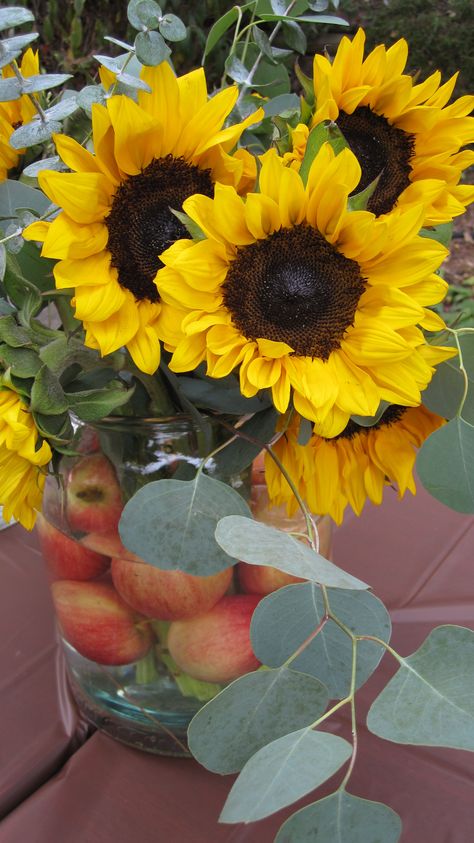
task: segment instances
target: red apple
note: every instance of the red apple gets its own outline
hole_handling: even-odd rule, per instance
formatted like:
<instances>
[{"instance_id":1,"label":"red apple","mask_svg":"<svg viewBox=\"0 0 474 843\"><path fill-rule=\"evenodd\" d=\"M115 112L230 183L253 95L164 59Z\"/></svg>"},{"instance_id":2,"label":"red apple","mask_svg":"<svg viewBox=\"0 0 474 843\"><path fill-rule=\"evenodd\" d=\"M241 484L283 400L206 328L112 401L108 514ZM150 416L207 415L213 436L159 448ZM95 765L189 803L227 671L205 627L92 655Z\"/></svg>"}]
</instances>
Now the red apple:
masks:
<instances>
[{"instance_id":1,"label":"red apple","mask_svg":"<svg viewBox=\"0 0 474 843\"><path fill-rule=\"evenodd\" d=\"M113 559L111 570L114 586L125 601L137 611L148 617L163 620L173 620L192 617L207 611L224 595L232 579L232 569L230 568L209 576L200 577L187 574L183 572L162 570L142 561L136 562L123 559Z\"/></svg>"},{"instance_id":2,"label":"red apple","mask_svg":"<svg viewBox=\"0 0 474 843\"><path fill-rule=\"evenodd\" d=\"M103 665L125 665L141 659L149 650L153 639L149 624L141 618L124 602L111 585L100 582L80 582L64 580L52 583L52 594L59 622L65 638L82 656Z\"/></svg>"},{"instance_id":3,"label":"red apple","mask_svg":"<svg viewBox=\"0 0 474 843\"><path fill-rule=\"evenodd\" d=\"M252 650L250 639L250 624L253 613L261 598L257 595L233 595L224 597L210 610L193 618L174 621L170 626L168 636L168 647L172 657L181 670L198 680L217 683L228 682L246 673L257 669L259 663Z\"/></svg>"},{"instance_id":4,"label":"red apple","mask_svg":"<svg viewBox=\"0 0 474 843\"><path fill-rule=\"evenodd\" d=\"M50 524L42 515L38 513L37 526L42 552L51 573L57 578L72 580L88 580L102 575L110 565L110 558L87 548L70 538Z\"/></svg>"},{"instance_id":5,"label":"red apple","mask_svg":"<svg viewBox=\"0 0 474 843\"><path fill-rule=\"evenodd\" d=\"M66 493L66 505L68 522L74 531L85 532L107 532L116 531L123 507L121 492L113 465L103 454L98 453L82 457L73 467L68 477Z\"/></svg>"},{"instance_id":6,"label":"red apple","mask_svg":"<svg viewBox=\"0 0 474 843\"><path fill-rule=\"evenodd\" d=\"M81 537L80 541L82 545L95 551L106 555L110 557L116 557L138 561L142 561L138 556L127 550L121 541L117 530L105 532L91 532Z\"/></svg>"},{"instance_id":7,"label":"red apple","mask_svg":"<svg viewBox=\"0 0 474 843\"><path fill-rule=\"evenodd\" d=\"M293 583L304 582L305 580L281 571L276 568L270 566L256 565L252 565L240 562L237 567L240 586L245 593L264 595L268 594L282 587Z\"/></svg>"}]
</instances>

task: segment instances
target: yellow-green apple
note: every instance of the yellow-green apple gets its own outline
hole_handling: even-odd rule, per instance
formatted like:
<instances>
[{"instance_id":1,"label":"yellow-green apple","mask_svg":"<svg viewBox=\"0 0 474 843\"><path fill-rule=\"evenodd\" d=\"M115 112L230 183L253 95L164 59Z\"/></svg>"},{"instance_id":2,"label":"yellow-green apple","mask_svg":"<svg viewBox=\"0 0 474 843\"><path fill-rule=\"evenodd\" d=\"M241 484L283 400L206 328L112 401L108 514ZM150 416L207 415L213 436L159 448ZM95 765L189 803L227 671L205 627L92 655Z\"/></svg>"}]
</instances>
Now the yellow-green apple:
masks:
<instances>
[{"instance_id":1,"label":"yellow-green apple","mask_svg":"<svg viewBox=\"0 0 474 843\"><path fill-rule=\"evenodd\" d=\"M192 617L207 611L226 593L232 579L232 567L209 576L193 576L181 571L162 570L142 561L130 561L126 559L113 559L111 569L114 586L125 601L137 611L148 617L163 620L173 620Z\"/></svg>"},{"instance_id":2,"label":"yellow-green apple","mask_svg":"<svg viewBox=\"0 0 474 843\"><path fill-rule=\"evenodd\" d=\"M52 594L58 619L65 638L82 656L103 665L117 666L131 663L144 657L151 646L153 638L149 622L138 616L122 599L111 585L101 582L82 582L63 580L52 583Z\"/></svg>"},{"instance_id":3,"label":"yellow-green apple","mask_svg":"<svg viewBox=\"0 0 474 843\"><path fill-rule=\"evenodd\" d=\"M274 567L261 565L253 565L240 562L237 566L239 582L242 590L246 593L265 595L270 593L282 587L293 583L304 582L305 580L281 571Z\"/></svg>"},{"instance_id":4,"label":"yellow-green apple","mask_svg":"<svg viewBox=\"0 0 474 843\"><path fill-rule=\"evenodd\" d=\"M123 506L121 492L113 465L103 454L98 453L85 456L75 463L68 476L66 494L66 508L67 518L72 530L85 533L94 532L99 532L103 533L117 531L118 524Z\"/></svg>"},{"instance_id":5,"label":"yellow-green apple","mask_svg":"<svg viewBox=\"0 0 474 843\"><path fill-rule=\"evenodd\" d=\"M54 577L70 580L90 580L102 575L108 568L110 564L110 558L87 548L70 538L50 524L42 515L38 513L37 526L41 549L49 570Z\"/></svg>"},{"instance_id":6,"label":"yellow-green apple","mask_svg":"<svg viewBox=\"0 0 474 843\"><path fill-rule=\"evenodd\" d=\"M250 624L253 613L260 600L260 596L247 594L226 596L207 612L188 619L178 620L171 623L168 634L167 644L172 657L182 671L201 681L221 683L230 681L246 673L257 669L259 663L252 650L250 638Z\"/></svg>"}]
</instances>

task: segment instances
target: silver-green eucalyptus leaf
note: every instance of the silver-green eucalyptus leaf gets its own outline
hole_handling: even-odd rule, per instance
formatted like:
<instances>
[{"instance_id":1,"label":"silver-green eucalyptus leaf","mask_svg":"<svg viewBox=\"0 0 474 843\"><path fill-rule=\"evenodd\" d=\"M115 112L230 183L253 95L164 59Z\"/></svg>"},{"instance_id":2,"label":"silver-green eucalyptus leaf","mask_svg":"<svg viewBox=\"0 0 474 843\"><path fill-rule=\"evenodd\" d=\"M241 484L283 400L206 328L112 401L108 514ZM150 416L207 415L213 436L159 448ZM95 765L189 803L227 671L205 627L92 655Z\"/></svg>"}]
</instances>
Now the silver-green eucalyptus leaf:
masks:
<instances>
[{"instance_id":1,"label":"silver-green eucalyptus leaf","mask_svg":"<svg viewBox=\"0 0 474 843\"><path fill-rule=\"evenodd\" d=\"M140 31L146 29L156 29L162 16L162 11L159 5L153 0L130 0L127 7L127 16L130 23L134 28Z\"/></svg>"},{"instance_id":2,"label":"silver-green eucalyptus leaf","mask_svg":"<svg viewBox=\"0 0 474 843\"><path fill-rule=\"evenodd\" d=\"M30 147L50 139L53 134L61 132L61 123L54 120L41 120L36 118L32 121L23 125L14 131L10 137L10 144L16 149L21 149L25 147Z\"/></svg>"},{"instance_id":3,"label":"silver-green eucalyptus leaf","mask_svg":"<svg viewBox=\"0 0 474 843\"><path fill-rule=\"evenodd\" d=\"M338 699L348 695L351 684L353 651L351 637L332 620L327 620L314 638L325 617L325 605L320 588L313 583L299 583L284 587L263 598L255 610L251 625L251 636L252 646L258 659L269 667L277 667L284 664L305 642L310 641L301 653L291 664L292 668L317 677L327 687L331 698ZM372 635L388 643L391 633L390 617L382 602L370 592L328 588L327 593L331 611L356 635ZM384 647L372 641L363 640L357 643L356 688L360 687L374 671L384 654Z\"/></svg>"},{"instance_id":4,"label":"silver-green eucalyptus leaf","mask_svg":"<svg viewBox=\"0 0 474 843\"><path fill-rule=\"evenodd\" d=\"M134 45L136 56L141 63L146 66L157 66L167 59L170 54L170 50L161 34L153 30L145 32L139 32L136 37Z\"/></svg>"},{"instance_id":5,"label":"silver-green eucalyptus leaf","mask_svg":"<svg viewBox=\"0 0 474 843\"><path fill-rule=\"evenodd\" d=\"M23 7L9 7L0 9L0 31L12 28L28 22L34 22L34 14L29 10Z\"/></svg>"},{"instance_id":6,"label":"silver-green eucalyptus leaf","mask_svg":"<svg viewBox=\"0 0 474 843\"><path fill-rule=\"evenodd\" d=\"M274 843L398 843L402 829L401 820L393 810L383 803L371 801L354 796L343 790L339 790L332 794L299 810L288 819L279 830Z\"/></svg>"},{"instance_id":7,"label":"silver-green eucalyptus leaf","mask_svg":"<svg viewBox=\"0 0 474 843\"><path fill-rule=\"evenodd\" d=\"M45 112L48 121L63 120L75 113L78 109L79 105L75 94L71 96L63 97L60 102L49 108Z\"/></svg>"},{"instance_id":8,"label":"silver-green eucalyptus leaf","mask_svg":"<svg viewBox=\"0 0 474 843\"><path fill-rule=\"evenodd\" d=\"M7 102L16 100L20 98L22 94L22 89L20 81L14 77L10 77L12 78L0 79L0 102Z\"/></svg>"},{"instance_id":9,"label":"silver-green eucalyptus leaf","mask_svg":"<svg viewBox=\"0 0 474 843\"><path fill-rule=\"evenodd\" d=\"M434 629L416 652L405 658L399 657L400 668L373 703L367 718L367 727L379 737L399 743L433 746L442 746L474 751L474 630L452 625L444 625Z\"/></svg>"},{"instance_id":10,"label":"silver-green eucalyptus leaf","mask_svg":"<svg viewBox=\"0 0 474 843\"><path fill-rule=\"evenodd\" d=\"M34 41L39 37L39 33L29 33L27 34L13 36L9 38L5 38L0 41L0 67L3 67L16 59L20 55L24 48Z\"/></svg>"},{"instance_id":11,"label":"silver-green eucalyptus leaf","mask_svg":"<svg viewBox=\"0 0 474 843\"><path fill-rule=\"evenodd\" d=\"M159 30L164 39L174 42L178 42L182 40L186 37L187 31L186 27L182 20L178 17L176 15L167 13L163 16L159 22Z\"/></svg>"},{"instance_id":12,"label":"silver-green eucalyptus leaf","mask_svg":"<svg viewBox=\"0 0 474 843\"><path fill-rule=\"evenodd\" d=\"M62 85L67 81L72 78L72 74L39 74L24 78L22 82L22 89L24 94L30 94L47 90Z\"/></svg>"},{"instance_id":13,"label":"silver-green eucalyptus leaf","mask_svg":"<svg viewBox=\"0 0 474 843\"><path fill-rule=\"evenodd\" d=\"M434 432L426 439L417 456L416 465L419 478L424 487L431 495L457 512L474 513L474 425L465 421L462 417L456 417Z\"/></svg>"},{"instance_id":14,"label":"silver-green eucalyptus leaf","mask_svg":"<svg viewBox=\"0 0 474 843\"><path fill-rule=\"evenodd\" d=\"M217 544L214 537L216 525L221 518L230 513L250 514L249 508L241 496L228 485L200 473L191 481L169 479L149 483L137 492L125 506L120 520L119 531L124 545L147 562L165 570L179 570L199 576L212 574L232 566L233 560ZM196 468L200 461L196 459Z\"/></svg>"},{"instance_id":15,"label":"silver-green eucalyptus leaf","mask_svg":"<svg viewBox=\"0 0 474 843\"><path fill-rule=\"evenodd\" d=\"M263 747L246 763L230 792L220 817L220 821L226 823L250 823L265 817L296 801L322 784L341 768L351 755L351 745L345 740L335 735L305 728L288 734Z\"/></svg>"},{"instance_id":16,"label":"silver-green eucalyptus leaf","mask_svg":"<svg viewBox=\"0 0 474 843\"><path fill-rule=\"evenodd\" d=\"M225 552L237 559L251 564L271 566L292 575L337 588L358 589L368 589L367 584L347 573L314 551L307 545L284 532L240 515L230 515L220 520L216 530L216 540Z\"/></svg>"},{"instance_id":17,"label":"silver-green eucalyptus leaf","mask_svg":"<svg viewBox=\"0 0 474 843\"><path fill-rule=\"evenodd\" d=\"M275 670L259 670L241 677L233 682L197 713L191 722L188 732L189 747L195 758L208 769L221 774L238 772L254 753L270 742L288 733L310 725L325 711L328 701L328 692L324 685L311 676L283 666Z\"/></svg>"},{"instance_id":18,"label":"silver-green eucalyptus leaf","mask_svg":"<svg viewBox=\"0 0 474 843\"><path fill-rule=\"evenodd\" d=\"M53 156L51 157L42 159L29 165L23 170L23 174L29 178L36 178L41 171L48 170L63 171L67 169L66 165L61 160L58 156Z\"/></svg>"}]
</instances>

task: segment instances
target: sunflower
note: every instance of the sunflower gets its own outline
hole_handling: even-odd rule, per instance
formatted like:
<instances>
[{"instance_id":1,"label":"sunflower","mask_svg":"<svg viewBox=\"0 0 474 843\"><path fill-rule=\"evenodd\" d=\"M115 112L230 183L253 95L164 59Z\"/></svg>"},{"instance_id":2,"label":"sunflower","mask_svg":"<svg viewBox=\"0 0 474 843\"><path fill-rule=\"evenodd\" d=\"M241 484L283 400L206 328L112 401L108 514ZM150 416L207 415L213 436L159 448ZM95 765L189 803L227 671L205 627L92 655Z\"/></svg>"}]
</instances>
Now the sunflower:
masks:
<instances>
[{"instance_id":1,"label":"sunflower","mask_svg":"<svg viewBox=\"0 0 474 843\"><path fill-rule=\"evenodd\" d=\"M173 354L170 366L176 372L189 372L206 359L208 376L220 378L239 368L241 393L248 397L269 388L277 411L284 414L292 398L296 411L315 422L321 435L335 436L345 428L351 414L374 415L381 400L413 406L420 403L420 392L431 380L434 365L454 351L427 345L419 326L438 331L445 323L425 306L441 301L448 285L434 273L447 251L437 243L417 235L423 210L419 207L378 219L368 211L347 211L348 196L361 177L357 158L347 148L338 155L325 143L313 162L306 187L297 171L285 166L273 150L265 154L260 175L260 191L241 199L232 187L217 185L214 199L197 195L184 202L184 211L200 226L205 236L201 241L179 240L160 256L165 266L158 272L157 283L163 303L159 333Z\"/></svg>"},{"instance_id":2,"label":"sunflower","mask_svg":"<svg viewBox=\"0 0 474 843\"><path fill-rule=\"evenodd\" d=\"M33 528L36 517L36 512L41 506L43 489L46 477L46 466L53 456L49 445L45 440L39 446L39 435L28 407L15 392L4 388L0 392L0 503L3 507L3 516L7 521L13 517L29 530Z\"/></svg>"},{"instance_id":3,"label":"sunflower","mask_svg":"<svg viewBox=\"0 0 474 843\"><path fill-rule=\"evenodd\" d=\"M431 433L444 424L444 420L421 405L413 408L391 405L373 427L362 427L351 420L340 435L330 440L314 434L305 446L298 444L299 418L294 416L287 430L274 446L274 450L288 471L292 480L311 511L320 515L328 514L340 525L347 504L359 516L367 498L377 505L381 504L385 485L397 484L399 499L408 491L417 494L413 473L417 450ZM285 504L291 515L297 508L297 502L288 484L270 456L265 454L265 473L270 502L275 505Z\"/></svg>"},{"instance_id":4,"label":"sunflower","mask_svg":"<svg viewBox=\"0 0 474 843\"><path fill-rule=\"evenodd\" d=\"M261 118L263 112L257 111L241 123L222 128L239 95L236 87L227 88L208 100L205 76L201 68L177 79L165 61L157 68L143 68L142 79L151 87L151 93L139 91L138 103L124 95L111 96L104 106L94 103L92 119L94 155L65 135L55 135L57 151L72 173L44 171L39 176L40 186L48 197L63 210L54 221L33 223L25 232L26 238L43 241L42 256L59 259L54 270L57 289L74 288L75 316L84 323L87 346L99 349L102 356L126 345L137 367L145 372L154 373L161 359L156 327L161 305L154 278L160 265L159 254L176 239L188 236L186 229L169 208L180 211L184 200L196 192L212 197L215 183L220 181L236 187L246 187L251 176L251 156L242 149L230 155L245 128Z\"/></svg>"},{"instance_id":5,"label":"sunflower","mask_svg":"<svg viewBox=\"0 0 474 843\"><path fill-rule=\"evenodd\" d=\"M441 72L437 71L422 83L415 84L412 77L404 73L408 52L407 42L402 38L388 49L379 44L364 60L365 33L360 28L352 41L343 36L332 64L326 57L318 54L314 58L314 81L315 103L311 126L315 126L325 120L335 121L361 163L362 173L356 192L364 190L381 173L377 186L369 201L368 209L379 215L390 212L397 205L419 203L425 204L424 226L447 222L465 211L466 206L474 200L474 187L459 184L462 171L474 162L474 152L460 148L474 141L474 118L468 116L474 106L474 97L464 96L448 105L458 74L441 86ZM292 135L296 139L293 150L287 157L290 162L303 157L305 126L299 125Z\"/></svg>"},{"instance_id":6,"label":"sunflower","mask_svg":"<svg viewBox=\"0 0 474 843\"><path fill-rule=\"evenodd\" d=\"M7 178L8 171L16 166L20 157L24 150L16 150L10 144L9 139L14 130L23 124L29 122L36 112L35 108L29 96L23 95L17 100L6 102L0 102L0 183ZM29 48L25 53L20 64L20 71L23 77L28 77L39 73L39 66L38 53ZM2 71L2 79L14 77L14 73L10 66L5 66Z\"/></svg>"}]
</instances>

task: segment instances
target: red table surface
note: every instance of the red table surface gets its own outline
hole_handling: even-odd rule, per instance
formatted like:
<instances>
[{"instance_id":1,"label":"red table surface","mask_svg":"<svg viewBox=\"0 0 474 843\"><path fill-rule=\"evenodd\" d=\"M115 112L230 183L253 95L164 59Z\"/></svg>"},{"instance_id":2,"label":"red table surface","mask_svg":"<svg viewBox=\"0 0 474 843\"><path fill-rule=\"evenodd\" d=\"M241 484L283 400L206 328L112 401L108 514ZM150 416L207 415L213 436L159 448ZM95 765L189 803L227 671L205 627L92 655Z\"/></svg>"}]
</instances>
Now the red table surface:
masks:
<instances>
[{"instance_id":1,"label":"red table surface","mask_svg":"<svg viewBox=\"0 0 474 843\"><path fill-rule=\"evenodd\" d=\"M6 611L0 655L5 690L0 699L1 750L7 768L2 770L2 784L7 781L5 805L24 799L0 824L0 843L215 843L270 843L284 818L295 810L295 805L258 824L231 826L216 823L233 778L213 775L191 761L156 757L135 751L96 732L89 738L70 704L61 660L57 658L47 585L33 540L16 528L0 535L0 556L8 562L0 599ZM433 627L448 622L474 628L474 518L451 512L422 492L401 502L389 490L382 508L368 507L361 518L349 517L336 534L334 559L343 567L370 583L391 611L394 628L392 644L405 656L417 649ZM399 813L403 821L402 843L470 843L474 838L474 754L460 751L396 745L376 738L363 726L368 705L397 667L387 655L379 668L357 695L360 726L358 760L348 789L354 794L386 803ZM350 729L345 709L329 728L347 737ZM340 774L302 802L297 807L331 792L340 780Z\"/></svg>"}]
</instances>

